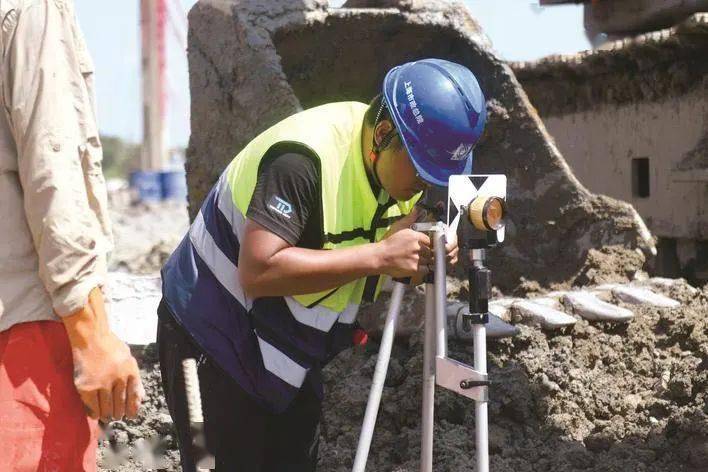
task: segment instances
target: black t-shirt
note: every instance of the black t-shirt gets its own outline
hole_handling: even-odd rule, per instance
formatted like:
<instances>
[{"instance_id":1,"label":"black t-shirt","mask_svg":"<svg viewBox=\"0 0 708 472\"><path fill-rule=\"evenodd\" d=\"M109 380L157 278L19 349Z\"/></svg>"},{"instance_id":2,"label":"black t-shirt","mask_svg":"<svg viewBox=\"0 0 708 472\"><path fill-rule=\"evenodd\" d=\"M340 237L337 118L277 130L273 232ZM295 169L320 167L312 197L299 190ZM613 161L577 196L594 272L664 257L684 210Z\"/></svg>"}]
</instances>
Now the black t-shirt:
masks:
<instances>
[{"instance_id":1,"label":"black t-shirt","mask_svg":"<svg viewBox=\"0 0 708 472\"><path fill-rule=\"evenodd\" d=\"M319 250L323 244L320 170L316 159L293 151L264 157L260 164L255 188L246 216L294 246Z\"/></svg>"}]
</instances>

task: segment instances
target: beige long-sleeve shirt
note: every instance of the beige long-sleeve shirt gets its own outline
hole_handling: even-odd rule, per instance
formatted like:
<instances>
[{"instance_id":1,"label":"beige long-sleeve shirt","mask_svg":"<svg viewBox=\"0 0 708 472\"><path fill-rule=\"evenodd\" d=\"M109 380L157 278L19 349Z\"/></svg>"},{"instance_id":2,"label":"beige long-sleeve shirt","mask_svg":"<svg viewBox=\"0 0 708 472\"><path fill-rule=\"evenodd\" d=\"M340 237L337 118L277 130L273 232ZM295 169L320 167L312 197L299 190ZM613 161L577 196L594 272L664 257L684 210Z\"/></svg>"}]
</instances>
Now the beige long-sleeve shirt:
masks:
<instances>
[{"instance_id":1,"label":"beige long-sleeve shirt","mask_svg":"<svg viewBox=\"0 0 708 472\"><path fill-rule=\"evenodd\" d=\"M0 332L18 323L51 319L69 314L84 306L91 288L105 284L107 254L113 247L107 211L105 184L101 169L102 151L98 135L94 105L93 66L76 21L72 0L0 0L1 31L0 98L2 109L0 113Z\"/></svg>"}]
</instances>

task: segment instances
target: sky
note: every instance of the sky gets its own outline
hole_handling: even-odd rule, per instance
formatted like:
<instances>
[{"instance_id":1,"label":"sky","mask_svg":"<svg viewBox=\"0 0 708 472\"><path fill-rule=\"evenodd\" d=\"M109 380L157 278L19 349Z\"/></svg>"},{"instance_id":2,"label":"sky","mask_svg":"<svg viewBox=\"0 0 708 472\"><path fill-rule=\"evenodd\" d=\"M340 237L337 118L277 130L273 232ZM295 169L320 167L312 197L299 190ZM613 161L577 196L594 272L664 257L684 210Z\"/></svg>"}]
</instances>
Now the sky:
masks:
<instances>
[{"instance_id":1,"label":"sky","mask_svg":"<svg viewBox=\"0 0 708 472\"><path fill-rule=\"evenodd\" d=\"M140 142L142 138L140 63L139 0L108 1L104 0L75 0L77 17L95 64L96 87L99 127L103 135L117 136L132 142ZM583 31L582 6L574 5L539 7L537 0L465 0L464 3L481 25L501 57L508 60L532 60L551 54L569 54L591 48ZM170 29L168 33L168 142L171 148L186 146L189 136L189 92L186 54L177 34ZM186 13L196 0L167 0L172 12L186 22ZM333 7L340 5L343 0L332 0Z\"/></svg>"}]
</instances>

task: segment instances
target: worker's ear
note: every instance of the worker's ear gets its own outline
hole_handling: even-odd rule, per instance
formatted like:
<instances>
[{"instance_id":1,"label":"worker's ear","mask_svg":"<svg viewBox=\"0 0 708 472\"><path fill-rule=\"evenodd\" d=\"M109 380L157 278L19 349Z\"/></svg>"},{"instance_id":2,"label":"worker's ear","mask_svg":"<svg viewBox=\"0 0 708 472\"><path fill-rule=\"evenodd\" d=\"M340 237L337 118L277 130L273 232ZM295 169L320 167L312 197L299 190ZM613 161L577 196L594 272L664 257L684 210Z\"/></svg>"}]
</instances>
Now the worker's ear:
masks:
<instances>
[{"instance_id":1,"label":"worker's ear","mask_svg":"<svg viewBox=\"0 0 708 472\"><path fill-rule=\"evenodd\" d=\"M376 127L374 131L375 135L375 142L379 147L382 143L383 139L394 129L393 124L388 120L384 119L379 122Z\"/></svg>"}]
</instances>

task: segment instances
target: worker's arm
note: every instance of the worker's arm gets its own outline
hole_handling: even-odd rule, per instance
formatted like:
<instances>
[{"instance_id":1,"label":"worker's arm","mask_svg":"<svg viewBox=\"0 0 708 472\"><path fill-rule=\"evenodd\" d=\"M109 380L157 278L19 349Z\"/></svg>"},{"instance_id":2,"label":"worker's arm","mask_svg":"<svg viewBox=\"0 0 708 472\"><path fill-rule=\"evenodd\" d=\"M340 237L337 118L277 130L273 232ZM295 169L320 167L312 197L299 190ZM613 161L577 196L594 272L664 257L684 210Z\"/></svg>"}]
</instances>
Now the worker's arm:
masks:
<instances>
[{"instance_id":1,"label":"worker's arm","mask_svg":"<svg viewBox=\"0 0 708 472\"><path fill-rule=\"evenodd\" d=\"M410 225L417 219L414 212L394 224L385 238L381 242L334 250L318 250L295 247L269 230L252 221L247 221L239 256L239 273L242 286L249 297L278 296L312 293L331 289L369 275L386 274L396 277L410 277L425 271L432 260L429 237L422 233L411 230Z\"/></svg>"},{"instance_id":2,"label":"worker's arm","mask_svg":"<svg viewBox=\"0 0 708 472\"><path fill-rule=\"evenodd\" d=\"M75 385L92 417L119 417L124 413L135 414L142 390L137 365L126 346L108 330L101 285L105 282L107 252L110 246L108 223L104 212L106 196L100 164L100 145L94 116L92 91L89 86L91 67L82 37L74 18L73 3L51 0L39 0L32 2L23 2L3 19L3 64L2 92L5 109L18 153L18 173L23 192L25 214L38 258L38 273L52 301L54 310L64 323L71 343L75 370Z\"/></svg>"}]
</instances>

